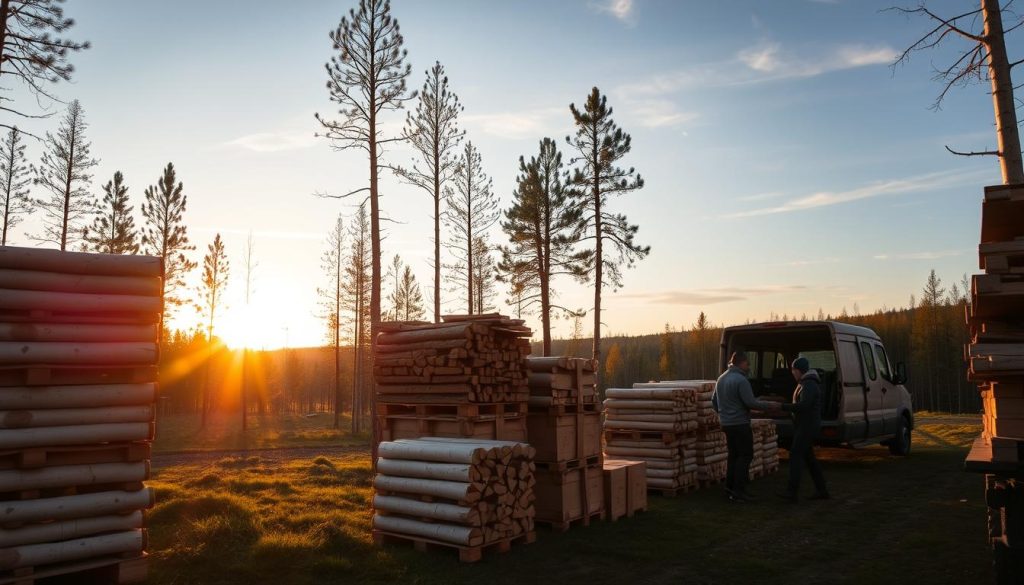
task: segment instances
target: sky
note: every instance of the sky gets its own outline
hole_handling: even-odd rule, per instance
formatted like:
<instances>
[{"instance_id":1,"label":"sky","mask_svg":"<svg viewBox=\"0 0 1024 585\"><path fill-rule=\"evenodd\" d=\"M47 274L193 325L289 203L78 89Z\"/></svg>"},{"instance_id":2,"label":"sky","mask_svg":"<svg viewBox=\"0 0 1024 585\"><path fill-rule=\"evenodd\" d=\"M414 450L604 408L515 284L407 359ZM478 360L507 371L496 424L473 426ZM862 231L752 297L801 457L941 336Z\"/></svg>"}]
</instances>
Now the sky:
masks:
<instances>
[{"instance_id":1,"label":"sky","mask_svg":"<svg viewBox=\"0 0 1024 585\"><path fill-rule=\"evenodd\" d=\"M942 86L932 77L966 46L957 39L892 68L898 53L929 29L929 22L887 11L893 0L677 1L673 0L441 1L392 0L413 71L409 88L421 87L426 69L440 60L465 108L459 123L480 151L502 208L510 206L519 157L534 155L543 136L557 139L571 159L564 137L573 131L569 103L580 104L595 85L607 96L618 125L632 136L632 150L621 163L638 169L645 188L612 200L610 208L638 226L637 243L652 246L650 255L624 274L624 288L604 294L604 334L632 334L689 327L703 310L713 323L726 325L771 317L905 306L933 269L948 283L976 270L982 187L1001 182L994 157L957 158L943 149L986 150L995 144L991 101L984 84L952 90L939 111L931 108ZM357 1L238 2L105 0L68 0L65 11L77 21L68 37L92 42L92 48L73 55L74 81L53 88L59 98L81 100L97 165L90 189L97 195L116 170L123 172L137 214L145 191L173 161L189 202L185 219L198 262L217 232L223 235L232 267L225 312L218 330L230 344L269 348L322 345L326 328L316 314L325 239L338 214L352 218L353 202L314 196L352 191L369 183L365 153L337 150L317 134L316 112L329 116L338 110L327 98L325 64L333 54L328 34ZM432 297L431 197L383 172L381 206L387 216L383 263L396 253L413 267L427 300ZM591 309L591 289L561 279L554 284L560 305ZM255 245L255 292L248 308L243 301L242 252L251 231ZM42 104L58 116L18 123L36 133L54 131L62 104ZM943 15L965 12L977 3L949 0L928 5ZM404 123L405 111L386 113L382 132L396 136ZM384 154L388 164L409 164L413 152L400 145ZM459 295L445 290L446 311L463 312ZM1007 39L1011 62L1024 53L1018 36ZM187 310L174 321L183 328L194 325L194 311ZM555 320L555 336L570 335L572 324ZM490 240L501 244L506 238L495 225ZM33 98L14 91L21 103L36 108ZM38 161L39 144L29 144L29 157ZM38 230L36 219L29 219L21 231ZM14 245L35 245L17 233Z\"/></svg>"}]
</instances>

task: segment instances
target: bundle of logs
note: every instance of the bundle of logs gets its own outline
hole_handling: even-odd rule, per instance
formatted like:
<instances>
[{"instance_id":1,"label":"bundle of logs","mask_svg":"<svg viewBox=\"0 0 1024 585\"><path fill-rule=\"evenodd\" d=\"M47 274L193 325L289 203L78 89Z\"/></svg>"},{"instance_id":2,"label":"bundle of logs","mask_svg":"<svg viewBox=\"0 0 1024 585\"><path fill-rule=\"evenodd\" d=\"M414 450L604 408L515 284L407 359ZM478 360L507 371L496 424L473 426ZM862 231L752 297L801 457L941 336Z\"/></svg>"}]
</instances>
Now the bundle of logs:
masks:
<instances>
[{"instance_id":1,"label":"bundle of logs","mask_svg":"<svg viewBox=\"0 0 1024 585\"><path fill-rule=\"evenodd\" d=\"M523 321L509 318L496 314L482 315L447 315L440 324L412 322L384 323L377 339L374 372L378 401L397 403L491 403L524 402L528 399L527 374L523 367L523 358L529 354L531 330L523 325Z\"/></svg>"},{"instance_id":2,"label":"bundle of logs","mask_svg":"<svg viewBox=\"0 0 1024 585\"><path fill-rule=\"evenodd\" d=\"M153 432L159 316L162 310L161 287L162 262L159 258L76 253L0 246L0 509L0 579L32 581L52 576L74 574L76 579L99 579L123 583L144 580L146 571L143 510L153 506L153 492L142 484L149 476L149 445Z\"/></svg>"},{"instance_id":3,"label":"bundle of logs","mask_svg":"<svg viewBox=\"0 0 1024 585\"><path fill-rule=\"evenodd\" d=\"M697 398L695 389L675 387L642 387L627 389L610 389L606 390L605 452L608 456L646 462L647 486L673 495L676 490L694 489L697 484L696 432L697 426Z\"/></svg>"},{"instance_id":4,"label":"bundle of logs","mask_svg":"<svg viewBox=\"0 0 1024 585\"><path fill-rule=\"evenodd\" d=\"M375 541L381 543L393 538L422 545L435 544L457 548L462 560L468 562L479 560L484 548L491 546L507 546L515 540L533 541L535 513L534 500L535 469L533 448L523 443L469 439L423 438L384 442L379 445L373 504L374 510L373 524Z\"/></svg>"},{"instance_id":5,"label":"bundle of logs","mask_svg":"<svg viewBox=\"0 0 1024 585\"><path fill-rule=\"evenodd\" d=\"M595 371L598 363L590 359L559 357L528 358L525 363L529 374L530 393L527 428L530 443L537 451L537 479L536 496L537 520L560 532L566 530L574 523L589 525L591 518L600 518L604 511L604 499L602 495L602 466L600 404L597 400Z\"/></svg>"},{"instance_id":6,"label":"bundle of logs","mask_svg":"<svg viewBox=\"0 0 1024 585\"><path fill-rule=\"evenodd\" d=\"M760 477L777 471L779 466L777 427L772 419L752 419L751 424L754 440L754 454L750 468L751 477Z\"/></svg>"},{"instance_id":7,"label":"bundle of logs","mask_svg":"<svg viewBox=\"0 0 1024 585\"><path fill-rule=\"evenodd\" d=\"M719 429L702 428L697 432L697 448L698 478L702 485L708 485L718 483L725 479L728 465L728 453L726 435Z\"/></svg>"}]
</instances>

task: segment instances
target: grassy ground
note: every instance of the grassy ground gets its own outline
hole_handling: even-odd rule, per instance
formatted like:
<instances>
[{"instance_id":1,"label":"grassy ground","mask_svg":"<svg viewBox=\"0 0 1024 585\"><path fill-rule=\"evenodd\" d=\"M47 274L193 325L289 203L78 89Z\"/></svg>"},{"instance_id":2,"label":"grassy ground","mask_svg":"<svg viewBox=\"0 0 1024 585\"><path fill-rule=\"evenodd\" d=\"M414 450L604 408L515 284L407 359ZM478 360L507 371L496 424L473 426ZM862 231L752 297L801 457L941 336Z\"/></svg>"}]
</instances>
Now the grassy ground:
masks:
<instances>
[{"instance_id":1,"label":"grassy ground","mask_svg":"<svg viewBox=\"0 0 1024 585\"><path fill-rule=\"evenodd\" d=\"M153 562L151 584L274 582L283 585L329 582L446 584L517 583L543 575L546 582L627 583L904 583L911 580L927 583L985 583L990 577L981 477L960 471L967 444L978 432L977 422L922 420L913 454L905 459L892 457L882 448L824 451L825 469L835 500L791 506L772 497L785 483L786 463L779 474L756 481L753 488L762 498L749 505L729 505L715 487L672 499L651 496L649 511L614 523L602 522L558 536L541 529L536 544L515 547L506 555L487 555L480 565L460 565L453 554L420 554L404 547L375 548L371 545L368 503L371 494L368 458L363 454L297 459L283 464L254 456L213 459L207 464L170 467L158 471L154 480L159 502L149 518Z\"/></svg>"},{"instance_id":2,"label":"grassy ground","mask_svg":"<svg viewBox=\"0 0 1024 585\"><path fill-rule=\"evenodd\" d=\"M329 413L316 413L310 416L297 414L265 416L251 415L248 420L248 429L242 432L240 414L214 413L208 421L205 429L201 428L200 416L194 414L158 416L156 436L153 447L156 453L217 450L232 451L249 449L330 446L353 444L366 444L368 435L354 436L347 431L352 427L349 416L341 416L340 430L333 428L333 415Z\"/></svg>"}]
</instances>

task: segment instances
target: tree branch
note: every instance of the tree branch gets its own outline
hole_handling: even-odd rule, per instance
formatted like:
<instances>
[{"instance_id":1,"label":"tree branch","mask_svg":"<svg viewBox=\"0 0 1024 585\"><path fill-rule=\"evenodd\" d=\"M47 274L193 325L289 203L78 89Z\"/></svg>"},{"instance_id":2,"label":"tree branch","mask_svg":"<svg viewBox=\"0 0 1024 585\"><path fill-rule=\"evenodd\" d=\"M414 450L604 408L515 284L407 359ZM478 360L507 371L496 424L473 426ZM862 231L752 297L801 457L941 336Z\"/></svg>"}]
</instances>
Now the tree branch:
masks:
<instances>
[{"instance_id":1,"label":"tree branch","mask_svg":"<svg viewBox=\"0 0 1024 585\"><path fill-rule=\"evenodd\" d=\"M996 151L979 151L963 152L952 149L947 145L945 147L946 150L955 155L962 156L1000 156L1000 152Z\"/></svg>"}]
</instances>

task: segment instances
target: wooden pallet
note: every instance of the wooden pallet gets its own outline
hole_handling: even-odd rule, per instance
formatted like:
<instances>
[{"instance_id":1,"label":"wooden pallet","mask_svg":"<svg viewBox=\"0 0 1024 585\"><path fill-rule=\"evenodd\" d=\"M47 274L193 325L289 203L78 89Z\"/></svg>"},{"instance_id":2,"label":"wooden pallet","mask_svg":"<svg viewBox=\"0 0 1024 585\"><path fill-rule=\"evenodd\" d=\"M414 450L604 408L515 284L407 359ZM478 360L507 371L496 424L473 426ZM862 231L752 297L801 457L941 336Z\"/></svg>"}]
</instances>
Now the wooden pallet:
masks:
<instances>
[{"instance_id":1,"label":"wooden pallet","mask_svg":"<svg viewBox=\"0 0 1024 585\"><path fill-rule=\"evenodd\" d=\"M595 466L601 463L602 455L593 455L586 458L552 462L548 461L534 461L538 472L544 471L547 472L564 472L570 470Z\"/></svg>"},{"instance_id":2,"label":"wooden pallet","mask_svg":"<svg viewBox=\"0 0 1024 585\"><path fill-rule=\"evenodd\" d=\"M584 403L558 404L547 406L539 406L533 403L529 407L529 414L541 414L551 416L563 416L569 414L601 412L603 408L601 402L582 402Z\"/></svg>"},{"instance_id":3,"label":"wooden pallet","mask_svg":"<svg viewBox=\"0 0 1024 585\"><path fill-rule=\"evenodd\" d=\"M425 419L450 420L492 418L498 416L509 417L525 415L527 411L526 404L522 402L512 402L510 403L473 403L451 404L417 404L383 403L378 405L377 412L380 416Z\"/></svg>"},{"instance_id":4,"label":"wooden pallet","mask_svg":"<svg viewBox=\"0 0 1024 585\"><path fill-rule=\"evenodd\" d=\"M692 435L692 432L654 431L626 430L606 429L604 431L605 438L609 442L618 439L622 440L639 441L651 441L656 440L668 445L680 440L683 435Z\"/></svg>"},{"instance_id":5,"label":"wooden pallet","mask_svg":"<svg viewBox=\"0 0 1024 585\"><path fill-rule=\"evenodd\" d=\"M564 533L574 526L581 526L586 527L590 525L592 520L604 520L604 509L581 517L568 520L548 520L541 518L536 518L535 523L547 526L552 532L559 533Z\"/></svg>"},{"instance_id":6,"label":"wooden pallet","mask_svg":"<svg viewBox=\"0 0 1024 585\"><path fill-rule=\"evenodd\" d=\"M125 443L101 445L28 448L0 452L0 469L27 469L53 466L145 461L149 459L151 454L151 446L149 442L131 442Z\"/></svg>"},{"instance_id":7,"label":"wooden pallet","mask_svg":"<svg viewBox=\"0 0 1024 585\"><path fill-rule=\"evenodd\" d=\"M126 556L107 556L75 562L22 568L11 571L0 572L0 585L30 585L54 582L59 583L125 585L145 582L148 576L149 559L147 553L132 553Z\"/></svg>"},{"instance_id":8,"label":"wooden pallet","mask_svg":"<svg viewBox=\"0 0 1024 585\"><path fill-rule=\"evenodd\" d=\"M84 366L34 365L30 367L0 367L0 387L27 386L45 386L144 383L156 382L158 378L158 368L153 366L116 365L104 366Z\"/></svg>"},{"instance_id":9,"label":"wooden pallet","mask_svg":"<svg viewBox=\"0 0 1024 585\"><path fill-rule=\"evenodd\" d=\"M500 554L508 552L513 544L529 544L536 541L536 532L532 531L516 537L508 538L495 542L477 546L464 546L418 537L393 533L379 530L373 530L372 535L375 544L379 546L398 544L412 545L415 550L423 552L433 549L457 550L460 562L467 563L473 563L481 560L485 552L493 551Z\"/></svg>"}]
</instances>

